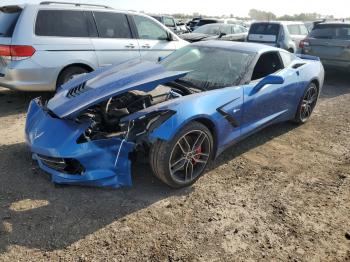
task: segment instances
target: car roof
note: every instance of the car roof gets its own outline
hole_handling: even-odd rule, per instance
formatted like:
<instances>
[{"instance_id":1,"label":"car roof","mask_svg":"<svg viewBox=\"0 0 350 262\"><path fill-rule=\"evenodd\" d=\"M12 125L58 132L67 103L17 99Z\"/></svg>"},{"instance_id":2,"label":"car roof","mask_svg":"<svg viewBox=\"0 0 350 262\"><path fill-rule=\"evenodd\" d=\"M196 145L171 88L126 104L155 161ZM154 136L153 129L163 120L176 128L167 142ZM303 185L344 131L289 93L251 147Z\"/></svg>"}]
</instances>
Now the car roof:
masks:
<instances>
[{"instance_id":1,"label":"car roof","mask_svg":"<svg viewBox=\"0 0 350 262\"><path fill-rule=\"evenodd\" d=\"M211 47L215 48L228 49L236 51L240 51L252 53L262 53L270 51L280 51L280 49L274 47L256 43L239 42L227 41L223 41L211 40L209 41L205 41L192 44L190 45L199 46L204 46Z\"/></svg>"},{"instance_id":2,"label":"car roof","mask_svg":"<svg viewBox=\"0 0 350 262\"><path fill-rule=\"evenodd\" d=\"M333 21L331 22L326 22L318 23L318 25L324 25L322 24L329 25L350 25L350 21L341 22L337 21Z\"/></svg>"},{"instance_id":3,"label":"car roof","mask_svg":"<svg viewBox=\"0 0 350 262\"><path fill-rule=\"evenodd\" d=\"M27 7L29 7L39 9L51 9L58 10L56 9L65 10L82 10L99 11L103 10L104 11L110 12L131 13L143 15L145 15L136 11L128 10L116 9L112 7L100 5L87 4L81 3L72 3L66 2L68 3L61 2L63 3L54 2L47 4L43 3L35 4L27 4L16 5L19 7L23 9ZM4 7L9 7L8 6L4 5L6 6L1 6ZM11 7L15 6L15 5L11 5Z\"/></svg>"},{"instance_id":4,"label":"car roof","mask_svg":"<svg viewBox=\"0 0 350 262\"><path fill-rule=\"evenodd\" d=\"M300 24L304 24L303 22L297 21L259 21L257 22L253 22L253 24L278 24L282 25L281 24L285 25Z\"/></svg>"}]
</instances>

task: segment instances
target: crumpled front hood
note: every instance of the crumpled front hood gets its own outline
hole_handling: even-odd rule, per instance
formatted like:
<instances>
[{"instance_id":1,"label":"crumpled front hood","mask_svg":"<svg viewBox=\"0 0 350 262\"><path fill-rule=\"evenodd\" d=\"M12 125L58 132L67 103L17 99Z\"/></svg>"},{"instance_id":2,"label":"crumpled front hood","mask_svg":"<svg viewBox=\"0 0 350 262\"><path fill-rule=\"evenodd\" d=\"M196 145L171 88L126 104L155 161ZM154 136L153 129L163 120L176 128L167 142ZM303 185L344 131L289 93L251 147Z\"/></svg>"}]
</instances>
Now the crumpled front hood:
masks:
<instances>
[{"instance_id":1,"label":"crumpled front hood","mask_svg":"<svg viewBox=\"0 0 350 262\"><path fill-rule=\"evenodd\" d=\"M192 42L200 41L206 39L204 40L214 39L218 38L218 36L205 34L199 33L186 33L188 34L184 34L180 35L181 38L187 41Z\"/></svg>"},{"instance_id":2,"label":"crumpled front hood","mask_svg":"<svg viewBox=\"0 0 350 262\"><path fill-rule=\"evenodd\" d=\"M100 69L72 80L61 87L57 94L48 102L47 108L60 118L70 117L74 117L84 110L92 106L107 100L111 97L133 90L141 90L147 92L152 90L159 85L184 77L189 72L177 71L167 71L162 65L137 59L120 64Z\"/></svg>"}]
</instances>

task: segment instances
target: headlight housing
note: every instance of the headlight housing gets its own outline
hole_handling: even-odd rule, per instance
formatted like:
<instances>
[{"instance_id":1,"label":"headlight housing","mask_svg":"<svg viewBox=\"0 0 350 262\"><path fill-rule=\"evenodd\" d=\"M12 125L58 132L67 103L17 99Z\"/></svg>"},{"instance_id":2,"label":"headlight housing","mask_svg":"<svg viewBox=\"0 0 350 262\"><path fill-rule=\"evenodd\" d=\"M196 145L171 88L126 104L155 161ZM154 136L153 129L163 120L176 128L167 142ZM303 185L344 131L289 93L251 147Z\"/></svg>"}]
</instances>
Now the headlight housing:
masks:
<instances>
[{"instance_id":1,"label":"headlight housing","mask_svg":"<svg viewBox=\"0 0 350 262\"><path fill-rule=\"evenodd\" d=\"M126 121L120 124L121 130L125 132L127 138L130 139L137 138L142 136L151 132L162 124L177 112L170 110L161 110L144 115L132 120L128 121Z\"/></svg>"}]
</instances>

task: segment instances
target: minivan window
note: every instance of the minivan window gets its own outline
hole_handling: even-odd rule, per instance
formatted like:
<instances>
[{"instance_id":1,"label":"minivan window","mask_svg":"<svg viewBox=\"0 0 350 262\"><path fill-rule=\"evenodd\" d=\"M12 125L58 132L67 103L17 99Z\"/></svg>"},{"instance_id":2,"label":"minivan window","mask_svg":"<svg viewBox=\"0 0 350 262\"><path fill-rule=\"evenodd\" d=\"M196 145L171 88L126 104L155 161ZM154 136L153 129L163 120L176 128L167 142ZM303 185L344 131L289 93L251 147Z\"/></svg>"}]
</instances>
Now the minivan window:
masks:
<instances>
[{"instance_id":1,"label":"minivan window","mask_svg":"<svg viewBox=\"0 0 350 262\"><path fill-rule=\"evenodd\" d=\"M107 12L94 12L94 14L100 38L119 38L128 39L132 38L131 32L127 18L126 14Z\"/></svg>"},{"instance_id":2,"label":"minivan window","mask_svg":"<svg viewBox=\"0 0 350 262\"><path fill-rule=\"evenodd\" d=\"M321 39L331 39L346 40L350 40L350 24L318 24L320 25L316 25L310 34L311 39L312 38Z\"/></svg>"},{"instance_id":3,"label":"minivan window","mask_svg":"<svg viewBox=\"0 0 350 262\"><path fill-rule=\"evenodd\" d=\"M280 29L280 25L278 24L260 23L256 23L258 24L253 24L250 29L249 34L269 35L273 35L277 36L279 33Z\"/></svg>"},{"instance_id":4,"label":"minivan window","mask_svg":"<svg viewBox=\"0 0 350 262\"><path fill-rule=\"evenodd\" d=\"M168 33L160 26L151 20L145 17L137 15L134 15L134 20L136 27L138 33L139 39L160 40L167 40L168 38Z\"/></svg>"},{"instance_id":5,"label":"minivan window","mask_svg":"<svg viewBox=\"0 0 350 262\"><path fill-rule=\"evenodd\" d=\"M13 32L16 25L19 17L21 13L21 10L17 9L11 9L1 8L0 11L0 36L7 37L12 37Z\"/></svg>"},{"instance_id":6,"label":"minivan window","mask_svg":"<svg viewBox=\"0 0 350 262\"><path fill-rule=\"evenodd\" d=\"M35 28L35 34L39 36L45 36L68 37L89 37L88 22L85 15L82 11L60 10L40 10L37 16Z\"/></svg>"}]
</instances>

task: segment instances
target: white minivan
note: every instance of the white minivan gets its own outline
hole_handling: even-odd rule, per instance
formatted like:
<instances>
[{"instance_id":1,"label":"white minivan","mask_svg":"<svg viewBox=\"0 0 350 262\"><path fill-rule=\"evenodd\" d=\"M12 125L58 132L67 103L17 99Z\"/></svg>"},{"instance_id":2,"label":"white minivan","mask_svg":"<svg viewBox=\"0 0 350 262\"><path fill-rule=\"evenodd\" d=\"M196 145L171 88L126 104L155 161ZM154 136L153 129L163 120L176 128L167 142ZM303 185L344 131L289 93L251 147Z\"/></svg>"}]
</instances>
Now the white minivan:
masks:
<instances>
[{"instance_id":1,"label":"white minivan","mask_svg":"<svg viewBox=\"0 0 350 262\"><path fill-rule=\"evenodd\" d=\"M54 91L59 86L66 82L76 75L92 71L100 67L121 63L130 59L139 58L156 62L161 57L167 56L175 50L188 44L166 27L154 19L141 13L117 10L104 6L81 4L71 4L56 2L43 2L39 4L31 4L0 7L0 86L16 90L29 91Z\"/></svg>"}]
</instances>

